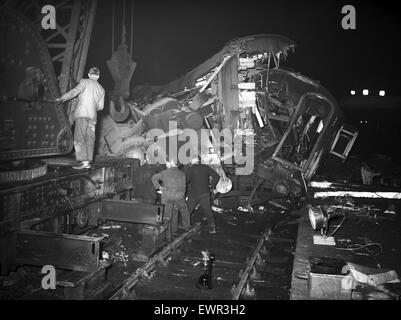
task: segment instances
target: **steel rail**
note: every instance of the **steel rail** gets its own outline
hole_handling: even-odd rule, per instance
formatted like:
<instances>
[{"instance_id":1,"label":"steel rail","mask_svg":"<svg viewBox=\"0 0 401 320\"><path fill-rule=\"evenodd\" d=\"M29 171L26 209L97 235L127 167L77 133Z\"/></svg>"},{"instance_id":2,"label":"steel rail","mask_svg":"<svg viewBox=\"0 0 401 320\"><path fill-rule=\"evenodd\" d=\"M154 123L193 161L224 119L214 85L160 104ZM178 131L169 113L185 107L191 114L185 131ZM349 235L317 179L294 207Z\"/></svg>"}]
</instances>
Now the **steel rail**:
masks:
<instances>
[{"instance_id":1,"label":"steel rail","mask_svg":"<svg viewBox=\"0 0 401 320\"><path fill-rule=\"evenodd\" d=\"M164 259L175 249L180 245L188 238L198 231L201 227L201 223L196 223L190 230L176 238L170 243L160 252L148 261L146 264L139 268L126 279L122 283L120 288L108 299L111 300L118 300L126 298L129 295L133 288L139 281L156 267L156 264Z\"/></svg>"},{"instance_id":2,"label":"steel rail","mask_svg":"<svg viewBox=\"0 0 401 320\"><path fill-rule=\"evenodd\" d=\"M269 240L270 236L272 232L271 228L268 228L268 230L264 232L260 238L258 243L245 270L242 274L239 284L234 289L232 294L233 300L238 300L247 281L250 273L251 272L256 260L257 256L263 245L265 241Z\"/></svg>"}]
</instances>

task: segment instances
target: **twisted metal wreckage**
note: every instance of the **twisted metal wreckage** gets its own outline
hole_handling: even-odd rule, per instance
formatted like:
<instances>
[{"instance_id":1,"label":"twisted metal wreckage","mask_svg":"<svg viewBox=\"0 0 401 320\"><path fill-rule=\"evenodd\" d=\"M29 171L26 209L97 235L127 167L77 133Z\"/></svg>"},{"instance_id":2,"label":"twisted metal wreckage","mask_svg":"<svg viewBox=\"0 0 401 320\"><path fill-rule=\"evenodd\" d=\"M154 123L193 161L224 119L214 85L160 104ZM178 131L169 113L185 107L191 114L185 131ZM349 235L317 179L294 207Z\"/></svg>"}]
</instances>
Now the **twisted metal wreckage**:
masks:
<instances>
[{"instance_id":1,"label":"twisted metal wreckage","mask_svg":"<svg viewBox=\"0 0 401 320\"><path fill-rule=\"evenodd\" d=\"M146 162L147 149L154 143L154 139L147 139L146 134L151 129L160 129L167 133L159 137L158 145L166 146L164 153L168 155L168 144L181 135L186 128L197 130L199 138L201 129L209 129L211 138L199 142L199 150L210 161L210 165L217 169L222 178L217 188L222 194L231 191L232 183L225 173L233 177L232 168L242 166L229 160L237 156L250 156L255 164L253 171L244 172L250 177L255 177L253 196L258 188L271 189L280 196L300 195L315 173L327 153L330 152L345 160L357 135L342 128L342 114L334 98L322 85L296 72L280 67L281 62L285 60L289 51L294 51L295 43L286 37L270 34L262 34L235 39L207 61L178 79L162 86L138 87L133 91L134 100L129 99L129 84L136 65L131 59L124 40L107 64L115 82L115 87L109 107L109 114L101 120L101 140L98 151L101 154L142 159L142 163ZM217 134L227 128L233 135L233 140L219 145L220 139ZM230 142L243 144L244 148L232 148ZM177 129L169 127L169 121L177 121ZM178 138L178 145L182 145L186 140Z\"/></svg>"}]
</instances>

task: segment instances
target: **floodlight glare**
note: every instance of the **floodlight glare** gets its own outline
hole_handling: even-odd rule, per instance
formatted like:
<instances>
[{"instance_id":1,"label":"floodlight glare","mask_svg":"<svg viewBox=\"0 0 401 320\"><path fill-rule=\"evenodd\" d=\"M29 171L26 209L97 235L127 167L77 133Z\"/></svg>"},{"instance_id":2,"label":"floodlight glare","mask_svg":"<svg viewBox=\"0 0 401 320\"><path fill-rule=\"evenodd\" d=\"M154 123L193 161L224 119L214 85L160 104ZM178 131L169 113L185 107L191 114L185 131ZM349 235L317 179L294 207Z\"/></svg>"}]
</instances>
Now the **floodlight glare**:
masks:
<instances>
[{"instance_id":1,"label":"floodlight glare","mask_svg":"<svg viewBox=\"0 0 401 320\"><path fill-rule=\"evenodd\" d=\"M368 89L364 89L363 91L363 95L366 95L364 96L369 95L369 90Z\"/></svg>"},{"instance_id":2,"label":"floodlight glare","mask_svg":"<svg viewBox=\"0 0 401 320\"><path fill-rule=\"evenodd\" d=\"M385 91L384 90L380 90L379 92L379 96L385 96Z\"/></svg>"}]
</instances>

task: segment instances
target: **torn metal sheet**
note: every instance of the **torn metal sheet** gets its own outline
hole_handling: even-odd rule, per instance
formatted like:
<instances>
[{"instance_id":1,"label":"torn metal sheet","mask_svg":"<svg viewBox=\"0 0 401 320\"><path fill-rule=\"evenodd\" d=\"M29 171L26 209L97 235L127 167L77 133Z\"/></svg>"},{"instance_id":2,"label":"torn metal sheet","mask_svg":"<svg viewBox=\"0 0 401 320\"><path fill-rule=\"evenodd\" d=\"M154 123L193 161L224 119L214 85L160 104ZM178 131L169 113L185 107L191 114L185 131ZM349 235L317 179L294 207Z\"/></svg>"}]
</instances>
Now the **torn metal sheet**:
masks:
<instances>
[{"instance_id":1,"label":"torn metal sheet","mask_svg":"<svg viewBox=\"0 0 401 320\"><path fill-rule=\"evenodd\" d=\"M291 40L281 35L265 34L260 34L241 38L231 41L219 52L193 70L182 77L162 87L165 92L179 92L192 87L196 84L197 79L209 73L211 69L217 67L226 56L232 57L242 52L247 52L251 53L256 52L263 52L270 53L275 56L278 55L284 59L285 59L290 50L294 51L296 44Z\"/></svg>"}]
</instances>

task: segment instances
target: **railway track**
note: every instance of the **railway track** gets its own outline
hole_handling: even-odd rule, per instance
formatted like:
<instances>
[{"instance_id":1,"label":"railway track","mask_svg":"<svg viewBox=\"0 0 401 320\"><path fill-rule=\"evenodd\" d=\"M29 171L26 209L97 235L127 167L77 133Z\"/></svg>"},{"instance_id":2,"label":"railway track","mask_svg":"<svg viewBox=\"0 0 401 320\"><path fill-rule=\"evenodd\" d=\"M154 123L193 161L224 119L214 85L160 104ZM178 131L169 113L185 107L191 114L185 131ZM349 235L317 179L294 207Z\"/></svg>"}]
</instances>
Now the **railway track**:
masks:
<instances>
[{"instance_id":1,"label":"railway track","mask_svg":"<svg viewBox=\"0 0 401 320\"><path fill-rule=\"evenodd\" d=\"M293 256L297 232L297 216L289 214L260 214L232 212L216 214L217 234L212 236L203 228L200 222L196 223L191 230L180 235L155 256L132 273L115 288L109 299L114 300L119 299L174 300L178 299L195 300L202 299L213 300L220 299L227 300L250 299L289 299ZM212 274L213 288L209 290L201 290L196 287L199 278L204 272L201 251L207 251L215 255Z\"/></svg>"},{"instance_id":2,"label":"railway track","mask_svg":"<svg viewBox=\"0 0 401 320\"><path fill-rule=\"evenodd\" d=\"M298 226L298 215L287 213L251 213L234 210L215 214L217 234L212 235L208 233L205 223L195 214L193 226L190 231L180 234L146 262L135 261L130 257L123 261L112 261L111 267L107 271L105 284L98 290L83 299L104 299L117 300L121 299L150 300L200 300L275 299L284 300L290 297L291 276ZM65 299L66 295L62 287L57 286L56 290L40 290L41 273L36 267L23 267L25 279L36 279L21 285L23 294L16 292L16 299ZM135 225L121 224L118 229L97 229L98 235L106 232L118 244L115 249L117 252L124 249L127 256L131 256L140 242L140 237L133 236L138 233ZM213 263L212 278L213 288L209 290L202 290L195 287L204 271L202 251L207 251L215 256ZM5 288L9 298L13 299L9 289ZM32 284L35 290L24 290ZM67 270L66 275L75 273Z\"/></svg>"}]
</instances>

